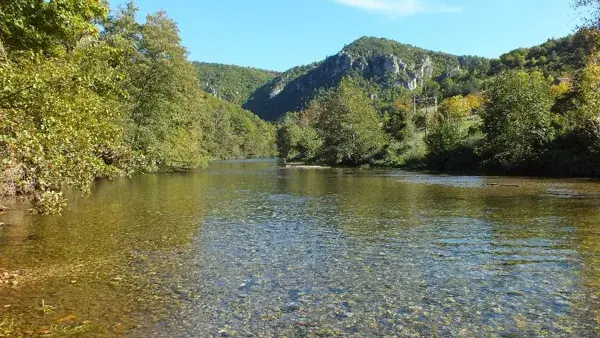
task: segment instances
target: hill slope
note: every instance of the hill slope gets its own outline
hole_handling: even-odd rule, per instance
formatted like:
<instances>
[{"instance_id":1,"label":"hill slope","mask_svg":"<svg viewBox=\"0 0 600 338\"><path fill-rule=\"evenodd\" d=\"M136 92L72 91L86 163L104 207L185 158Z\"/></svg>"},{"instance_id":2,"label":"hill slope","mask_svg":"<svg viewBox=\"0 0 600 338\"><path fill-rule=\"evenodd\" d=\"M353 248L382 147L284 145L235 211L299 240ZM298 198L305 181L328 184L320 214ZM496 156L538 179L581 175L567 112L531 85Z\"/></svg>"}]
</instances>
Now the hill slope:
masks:
<instances>
[{"instance_id":1,"label":"hill slope","mask_svg":"<svg viewBox=\"0 0 600 338\"><path fill-rule=\"evenodd\" d=\"M410 91L426 85L433 87L432 80L440 85L446 78L460 79L460 83L474 82L472 90L477 90L480 83L489 70L489 60L478 57L460 57L438 52L429 51L409 45L401 44L392 40L364 37L347 46L337 54L329 57L323 61L303 68L303 72L292 72L295 76L285 73L259 89L244 106L267 120L273 120L288 111L295 111L303 108L318 94L337 85L344 76L355 76L365 79L372 84L384 87L403 87Z\"/></svg>"},{"instance_id":2,"label":"hill slope","mask_svg":"<svg viewBox=\"0 0 600 338\"><path fill-rule=\"evenodd\" d=\"M490 59L474 56L458 56L440 52L431 51L387 39L364 37L347 46L337 54L311 65L294 68L276 77L255 91L243 106L266 120L274 120L288 111L297 111L302 109L313 99L321 93L338 85L343 76L352 76L362 78L370 85L382 88L393 88L402 87L410 91L424 88L429 96L435 96L441 99L460 94L464 95L482 90L488 80L506 69L523 68L538 68L548 75L558 77L579 68L586 53L587 43L577 36L569 36L561 39L552 39L539 46L528 48L520 48L503 55L498 59Z\"/></svg>"},{"instance_id":3,"label":"hill slope","mask_svg":"<svg viewBox=\"0 0 600 338\"><path fill-rule=\"evenodd\" d=\"M209 63L194 62L194 64L201 89L223 99L240 106L244 104L256 90L279 75L279 73L271 71L247 67Z\"/></svg>"}]
</instances>

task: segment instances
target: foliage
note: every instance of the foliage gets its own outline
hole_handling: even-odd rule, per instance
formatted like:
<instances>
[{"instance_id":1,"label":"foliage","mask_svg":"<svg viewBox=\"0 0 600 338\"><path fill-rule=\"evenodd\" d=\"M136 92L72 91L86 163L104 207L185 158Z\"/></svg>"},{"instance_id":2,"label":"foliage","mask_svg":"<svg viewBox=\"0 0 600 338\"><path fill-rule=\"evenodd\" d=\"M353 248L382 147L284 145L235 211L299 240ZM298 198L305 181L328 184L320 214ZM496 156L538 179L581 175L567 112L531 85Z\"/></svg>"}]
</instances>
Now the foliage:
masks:
<instances>
[{"instance_id":1,"label":"foliage","mask_svg":"<svg viewBox=\"0 0 600 338\"><path fill-rule=\"evenodd\" d=\"M134 150L138 151L145 155L148 167L154 169L181 170L194 169L206 163L208 158L201 148L202 131L197 115L201 107L200 93L192 64L187 61L186 49L182 47L176 24L166 16L163 11L147 17L145 24L141 25L136 43L138 48L133 54L134 63L127 65L131 75L129 90L133 99L131 103L131 122L128 136Z\"/></svg>"},{"instance_id":2,"label":"foliage","mask_svg":"<svg viewBox=\"0 0 600 338\"><path fill-rule=\"evenodd\" d=\"M425 138L425 142L431 155L437 156L451 152L459 144L463 137L460 129L460 125L454 121L451 121L441 116L439 116L434 122L427 135Z\"/></svg>"},{"instance_id":3,"label":"foliage","mask_svg":"<svg viewBox=\"0 0 600 338\"><path fill-rule=\"evenodd\" d=\"M202 111L204 115L202 119L203 131L204 131L202 144L212 159L231 159L265 157L271 157L276 155L275 142L275 127L259 118L250 112L239 107L208 94L203 95Z\"/></svg>"},{"instance_id":4,"label":"foliage","mask_svg":"<svg viewBox=\"0 0 600 338\"><path fill-rule=\"evenodd\" d=\"M294 113L286 114L283 119L277 132L277 142L280 158L284 160L300 160L310 162L316 159L319 149L322 145L322 139L316 129L311 124L301 124L301 113Z\"/></svg>"},{"instance_id":5,"label":"foliage","mask_svg":"<svg viewBox=\"0 0 600 338\"><path fill-rule=\"evenodd\" d=\"M589 17L585 18L585 26L593 28L600 30L600 0L573 0L573 5L577 8L582 8L585 10L589 10Z\"/></svg>"},{"instance_id":6,"label":"foliage","mask_svg":"<svg viewBox=\"0 0 600 338\"><path fill-rule=\"evenodd\" d=\"M342 81L339 87L323 98L320 104L321 111L316 128L323 140L321 154L327 163L335 165L341 164L350 165L356 165L367 163L382 147L385 141L385 136L381 129L378 115L365 92L351 79L347 78Z\"/></svg>"},{"instance_id":7,"label":"foliage","mask_svg":"<svg viewBox=\"0 0 600 338\"><path fill-rule=\"evenodd\" d=\"M537 72L529 73L522 71L511 71L503 74L495 80L486 94L489 102L482 116L483 120L482 128L485 135L485 152L490 165L497 165L507 170L526 170L528 165L536 161L538 157L542 155L546 147L553 139L555 132L552 126L553 118L551 111L553 101L549 83L541 73Z\"/></svg>"},{"instance_id":8,"label":"foliage","mask_svg":"<svg viewBox=\"0 0 600 338\"><path fill-rule=\"evenodd\" d=\"M280 156L286 160L299 160L306 161L321 160L332 165L359 165L369 163L377 153L381 151L385 142L385 135L381 127L381 121L370 99L360 87L357 82L350 78L346 78L340 83L339 87L325 94L317 100L313 101L307 109L301 112L286 114L279 124L277 143Z\"/></svg>"},{"instance_id":9,"label":"foliage","mask_svg":"<svg viewBox=\"0 0 600 338\"><path fill-rule=\"evenodd\" d=\"M144 23L135 22L137 10L131 2L112 17L106 17L106 3L96 0L75 0L25 1L17 0L1 4L0 32L7 48L1 48L0 77L0 194L29 194L35 210L43 214L58 213L66 204L61 192L64 186L72 186L88 194L94 180L152 170L188 170L200 167L213 158L273 156L274 128L251 113L206 94L199 89L194 67L187 59L187 53L181 42L176 24L162 12L150 15ZM97 24L102 24L100 35Z\"/></svg>"},{"instance_id":10,"label":"foliage","mask_svg":"<svg viewBox=\"0 0 600 338\"><path fill-rule=\"evenodd\" d=\"M600 120L600 65L595 63L590 63L586 68L581 71L578 77L577 98L578 102L577 111L580 120Z\"/></svg>"},{"instance_id":11,"label":"foliage","mask_svg":"<svg viewBox=\"0 0 600 338\"><path fill-rule=\"evenodd\" d=\"M72 50L85 36L97 36L98 30L94 23L108 15L108 4L103 1L94 0L0 0L0 35L7 49L48 53L60 53L62 49Z\"/></svg>"},{"instance_id":12,"label":"foliage","mask_svg":"<svg viewBox=\"0 0 600 338\"><path fill-rule=\"evenodd\" d=\"M431 122L425 140L428 152L425 161L430 169L446 171L474 171L478 168L480 160L479 156L476 151L481 141L481 136L478 124L473 124L473 120L468 120L464 115L453 113L445 113L441 112L436 114ZM465 98L462 102L468 102Z\"/></svg>"},{"instance_id":13,"label":"foliage","mask_svg":"<svg viewBox=\"0 0 600 338\"><path fill-rule=\"evenodd\" d=\"M205 89L205 91L213 93L217 96L237 105L241 106L246 103L255 91L275 78L280 73L255 68L209 63L194 62L200 87Z\"/></svg>"},{"instance_id":14,"label":"foliage","mask_svg":"<svg viewBox=\"0 0 600 338\"><path fill-rule=\"evenodd\" d=\"M3 98L0 111L4 116L0 125L0 148L9 154L4 164L6 170L14 165L22 168L17 184L18 191L33 194L34 206L43 213L53 213L63 204L59 191L63 184L73 185L85 192L89 192L90 185L96 177L110 177L121 171L128 172L128 151L123 143L121 122L124 116L124 107L121 101L125 95L115 84L122 74L108 66L106 54L110 50L104 45L79 49L64 58L47 60L43 58L23 59L15 63L11 62L0 67L0 94Z\"/></svg>"},{"instance_id":15,"label":"foliage","mask_svg":"<svg viewBox=\"0 0 600 338\"><path fill-rule=\"evenodd\" d=\"M440 104L439 108L439 112L447 118L450 119L458 119L466 117L471 114L472 110L469 100L464 97L459 95L446 99Z\"/></svg>"},{"instance_id":16,"label":"foliage","mask_svg":"<svg viewBox=\"0 0 600 338\"><path fill-rule=\"evenodd\" d=\"M499 60L495 60L492 64L492 74L498 74L505 70L514 69L524 69L537 70L554 77L561 77L585 66L593 49L597 48L597 40L594 36L594 31L590 30L582 30L573 35L558 39L550 39L546 42L540 45L529 48L520 48L500 56Z\"/></svg>"},{"instance_id":17,"label":"foliage","mask_svg":"<svg viewBox=\"0 0 600 338\"><path fill-rule=\"evenodd\" d=\"M339 53L313 65L295 68L281 75L254 92L244 106L268 120L275 120L285 112L292 111L300 111L306 108L310 102L329 89L336 88L344 77L354 77L369 95L405 86L412 82L412 77L421 73L421 68L426 62L430 62L432 68L421 81L417 81L417 88L413 92L425 97L436 97L439 101L456 96L467 96L485 91L493 79L505 71L519 69L532 71L537 70L554 79L568 76L575 71L584 67L592 50L598 46L597 40L590 29L559 39L551 39L538 46L517 49L492 60L474 56L459 56L431 51L385 39L363 37L348 45ZM384 65L395 57L400 68L397 72ZM373 68L386 69L382 75Z\"/></svg>"}]
</instances>

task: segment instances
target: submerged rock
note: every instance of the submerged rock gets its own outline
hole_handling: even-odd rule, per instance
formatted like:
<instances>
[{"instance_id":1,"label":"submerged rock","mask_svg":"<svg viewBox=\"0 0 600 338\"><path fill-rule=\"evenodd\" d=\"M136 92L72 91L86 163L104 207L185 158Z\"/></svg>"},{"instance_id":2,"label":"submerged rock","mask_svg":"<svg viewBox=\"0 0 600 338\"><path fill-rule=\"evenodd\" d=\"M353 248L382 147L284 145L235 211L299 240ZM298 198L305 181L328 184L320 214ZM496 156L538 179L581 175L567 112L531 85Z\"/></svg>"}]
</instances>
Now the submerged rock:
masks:
<instances>
[{"instance_id":1,"label":"submerged rock","mask_svg":"<svg viewBox=\"0 0 600 338\"><path fill-rule=\"evenodd\" d=\"M297 303L292 302L288 303L282 308L283 312L289 313L298 311L299 309L300 311L300 305Z\"/></svg>"}]
</instances>

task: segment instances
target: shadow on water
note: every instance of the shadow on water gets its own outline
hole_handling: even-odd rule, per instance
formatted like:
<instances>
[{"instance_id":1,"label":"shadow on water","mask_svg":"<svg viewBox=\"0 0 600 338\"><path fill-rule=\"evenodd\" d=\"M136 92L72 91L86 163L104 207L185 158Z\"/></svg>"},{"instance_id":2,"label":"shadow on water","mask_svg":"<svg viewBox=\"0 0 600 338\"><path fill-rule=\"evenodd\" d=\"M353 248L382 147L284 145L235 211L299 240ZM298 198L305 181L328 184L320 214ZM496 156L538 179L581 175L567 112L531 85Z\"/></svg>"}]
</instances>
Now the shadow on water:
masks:
<instances>
[{"instance_id":1,"label":"shadow on water","mask_svg":"<svg viewBox=\"0 0 600 338\"><path fill-rule=\"evenodd\" d=\"M434 176L390 170L325 169L321 170L281 168L273 161L214 162L205 172L151 175L99 183L91 197L70 196L71 204L62 217L40 217L13 210L0 218L9 225L0 231L0 268L9 274L6 284L0 285L0 333L55 333L59 335L164 337L277 335L284 336L435 336L600 336L600 186L597 182L511 178Z\"/></svg>"}]
</instances>

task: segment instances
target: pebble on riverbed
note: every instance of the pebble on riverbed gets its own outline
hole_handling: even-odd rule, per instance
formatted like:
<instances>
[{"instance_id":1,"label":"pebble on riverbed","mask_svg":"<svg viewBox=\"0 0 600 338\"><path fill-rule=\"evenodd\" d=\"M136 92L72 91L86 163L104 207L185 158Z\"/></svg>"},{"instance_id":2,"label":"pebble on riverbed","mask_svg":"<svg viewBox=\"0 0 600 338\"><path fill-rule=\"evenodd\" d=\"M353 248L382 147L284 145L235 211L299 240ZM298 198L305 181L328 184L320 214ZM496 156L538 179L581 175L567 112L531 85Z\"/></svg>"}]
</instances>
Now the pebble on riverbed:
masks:
<instances>
[{"instance_id":1,"label":"pebble on riverbed","mask_svg":"<svg viewBox=\"0 0 600 338\"><path fill-rule=\"evenodd\" d=\"M0 285L5 285L16 286L20 283L19 282L18 280L20 276L17 272L5 272L7 271L0 273Z\"/></svg>"}]
</instances>

